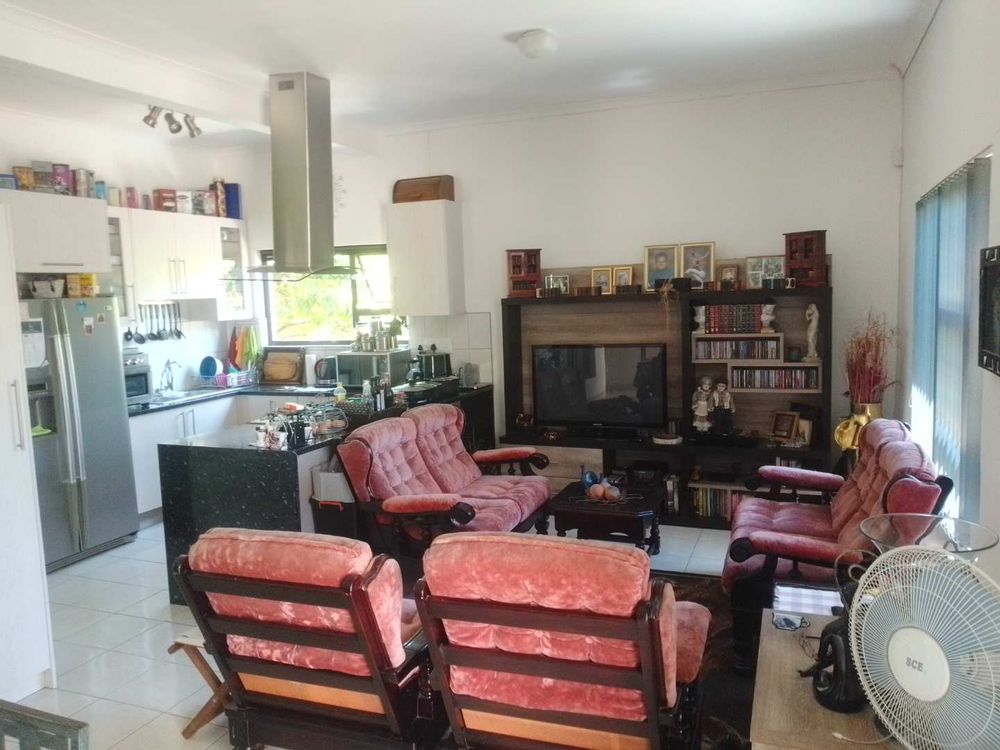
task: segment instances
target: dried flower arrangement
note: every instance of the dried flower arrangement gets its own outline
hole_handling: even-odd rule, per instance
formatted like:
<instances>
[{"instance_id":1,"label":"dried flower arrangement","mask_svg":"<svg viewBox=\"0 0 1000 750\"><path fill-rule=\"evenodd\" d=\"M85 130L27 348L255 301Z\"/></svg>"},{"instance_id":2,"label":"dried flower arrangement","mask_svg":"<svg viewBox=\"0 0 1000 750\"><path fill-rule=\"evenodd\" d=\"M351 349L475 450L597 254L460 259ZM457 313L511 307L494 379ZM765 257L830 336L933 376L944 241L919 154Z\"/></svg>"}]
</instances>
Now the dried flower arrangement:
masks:
<instances>
[{"instance_id":1,"label":"dried flower arrangement","mask_svg":"<svg viewBox=\"0 0 1000 750\"><path fill-rule=\"evenodd\" d=\"M889 380L887 361L887 349L896 339L897 333L895 329L888 326L884 314L877 314L870 310L866 319L854 329L845 349L845 365L850 399L853 404L874 403L881 403L886 390L897 382Z\"/></svg>"}]
</instances>

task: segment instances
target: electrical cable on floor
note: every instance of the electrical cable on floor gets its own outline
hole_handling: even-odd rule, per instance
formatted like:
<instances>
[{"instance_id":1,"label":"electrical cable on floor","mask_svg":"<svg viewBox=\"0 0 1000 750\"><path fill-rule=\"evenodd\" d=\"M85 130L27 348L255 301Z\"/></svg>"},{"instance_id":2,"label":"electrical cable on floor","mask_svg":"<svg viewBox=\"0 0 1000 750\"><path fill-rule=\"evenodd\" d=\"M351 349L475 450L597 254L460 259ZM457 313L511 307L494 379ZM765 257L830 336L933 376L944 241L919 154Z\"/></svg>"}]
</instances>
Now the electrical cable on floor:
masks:
<instances>
[{"instance_id":1,"label":"electrical cable on floor","mask_svg":"<svg viewBox=\"0 0 1000 750\"><path fill-rule=\"evenodd\" d=\"M831 732L832 735L835 739L853 744L866 745L875 745L880 744L892 739L892 735L888 735L876 740L861 740L850 738L839 732Z\"/></svg>"}]
</instances>

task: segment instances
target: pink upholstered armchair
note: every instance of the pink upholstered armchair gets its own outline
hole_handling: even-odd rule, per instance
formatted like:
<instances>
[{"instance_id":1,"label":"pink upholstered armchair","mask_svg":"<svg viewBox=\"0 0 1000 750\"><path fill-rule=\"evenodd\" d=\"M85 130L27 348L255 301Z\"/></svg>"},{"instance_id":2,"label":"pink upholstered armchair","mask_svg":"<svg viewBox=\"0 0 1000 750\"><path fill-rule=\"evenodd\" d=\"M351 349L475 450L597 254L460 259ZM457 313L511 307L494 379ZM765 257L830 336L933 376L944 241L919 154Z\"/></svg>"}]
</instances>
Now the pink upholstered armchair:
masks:
<instances>
[{"instance_id":1,"label":"pink upholstered armchair","mask_svg":"<svg viewBox=\"0 0 1000 750\"><path fill-rule=\"evenodd\" d=\"M416 586L417 606L432 654L434 686L442 693L456 740L463 746L528 749L557 747L646 749L700 747L698 679L711 615L702 605L675 601L672 587L660 578L650 583L648 555L635 548L614 543L498 533L446 535L435 539L424 558L424 577Z\"/></svg>"},{"instance_id":2,"label":"pink upholstered armchair","mask_svg":"<svg viewBox=\"0 0 1000 750\"><path fill-rule=\"evenodd\" d=\"M241 748L267 744L289 748L367 746L373 736L410 742L439 738L447 724L439 700L429 688L427 651L413 601L403 598L399 565L385 555L374 557L368 544L357 540L305 533L217 528L206 532L173 566L179 585L231 693L232 705L227 707L232 744Z\"/></svg>"},{"instance_id":3,"label":"pink upholstered armchair","mask_svg":"<svg viewBox=\"0 0 1000 750\"><path fill-rule=\"evenodd\" d=\"M939 476L929 457L919 445L912 441L904 424L882 418L867 425L860 436L858 462L847 480L825 473L774 467L761 468L761 476L781 486L836 491L829 504L810 504L752 497L740 502L733 519L729 551L722 575L723 586L730 594L737 634L756 631L760 609L771 605L774 580L798 580L810 583L832 583L834 565L859 561L861 550L872 551L872 546L860 531L860 523L869 516L889 512L938 513L953 485L949 477Z\"/></svg>"},{"instance_id":4,"label":"pink upholstered armchair","mask_svg":"<svg viewBox=\"0 0 1000 750\"><path fill-rule=\"evenodd\" d=\"M391 534L386 547L400 553L399 542L422 551L436 535L451 531L524 531L545 523L545 505L550 495L548 480L541 476L485 475L479 465L493 467L514 461L526 469L547 465L547 458L531 449L502 449L468 454L461 440L464 412L451 405L431 404L406 411L402 417L379 420L354 430L337 450L356 501L368 514L370 538L384 541L383 530L402 532Z\"/></svg>"}]
</instances>

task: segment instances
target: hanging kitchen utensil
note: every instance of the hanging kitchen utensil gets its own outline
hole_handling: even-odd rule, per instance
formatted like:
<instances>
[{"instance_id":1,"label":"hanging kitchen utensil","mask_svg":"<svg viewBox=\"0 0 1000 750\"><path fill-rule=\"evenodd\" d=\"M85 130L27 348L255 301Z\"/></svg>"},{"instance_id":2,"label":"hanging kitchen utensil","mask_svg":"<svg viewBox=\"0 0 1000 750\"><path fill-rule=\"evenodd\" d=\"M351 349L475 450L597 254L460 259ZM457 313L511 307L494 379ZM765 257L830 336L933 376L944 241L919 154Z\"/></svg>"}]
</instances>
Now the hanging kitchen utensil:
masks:
<instances>
[{"instance_id":1,"label":"hanging kitchen utensil","mask_svg":"<svg viewBox=\"0 0 1000 750\"><path fill-rule=\"evenodd\" d=\"M177 333L179 338L184 338L185 336L181 328L182 321L181 308L179 303L175 303L177 306Z\"/></svg>"},{"instance_id":2,"label":"hanging kitchen utensil","mask_svg":"<svg viewBox=\"0 0 1000 750\"><path fill-rule=\"evenodd\" d=\"M131 326L134 321L130 321L126 331L123 335L123 339L127 342L131 342L133 338L133 334L131 328Z\"/></svg>"},{"instance_id":3,"label":"hanging kitchen utensil","mask_svg":"<svg viewBox=\"0 0 1000 750\"><path fill-rule=\"evenodd\" d=\"M174 332L173 315L173 303L169 303L165 305L166 324L165 327L167 331L167 338L175 338Z\"/></svg>"},{"instance_id":4,"label":"hanging kitchen utensil","mask_svg":"<svg viewBox=\"0 0 1000 750\"><path fill-rule=\"evenodd\" d=\"M163 312L164 305L156 305L157 315L157 322L158 326L157 335L160 340L165 340L169 338L169 334L165 324L165 316Z\"/></svg>"},{"instance_id":5,"label":"hanging kitchen utensil","mask_svg":"<svg viewBox=\"0 0 1000 750\"><path fill-rule=\"evenodd\" d=\"M145 330L144 310L145 306L141 304L138 306L139 318L139 322L137 325L136 331L133 336L133 341L140 345L144 344L146 341L146 336L140 331L140 327Z\"/></svg>"},{"instance_id":6,"label":"hanging kitchen utensil","mask_svg":"<svg viewBox=\"0 0 1000 750\"><path fill-rule=\"evenodd\" d=\"M146 338L150 341L157 341L159 338L156 328L155 311L155 305L150 304L146 306L146 311L148 318L148 322Z\"/></svg>"}]
</instances>

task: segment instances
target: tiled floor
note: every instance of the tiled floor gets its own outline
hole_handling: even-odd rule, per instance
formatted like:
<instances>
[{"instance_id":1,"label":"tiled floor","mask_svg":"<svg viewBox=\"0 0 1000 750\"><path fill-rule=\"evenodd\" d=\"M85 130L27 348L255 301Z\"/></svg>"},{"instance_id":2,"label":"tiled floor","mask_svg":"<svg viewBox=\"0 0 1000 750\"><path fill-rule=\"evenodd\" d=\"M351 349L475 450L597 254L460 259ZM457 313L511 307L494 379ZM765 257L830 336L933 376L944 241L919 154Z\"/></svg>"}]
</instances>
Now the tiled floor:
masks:
<instances>
[{"instance_id":1,"label":"tiled floor","mask_svg":"<svg viewBox=\"0 0 1000 750\"><path fill-rule=\"evenodd\" d=\"M141 530L136 541L50 574L49 585L59 689L44 689L23 700L24 704L87 722L90 726L90 750L157 750L229 748L225 720L222 716L186 742L179 732L210 696L207 687L183 654L167 655L167 649L176 636L195 627L188 608L169 604L166 588L167 576L162 524ZM661 553L650 560L655 570L720 575L728 540L728 531L661 526Z\"/></svg>"}]
</instances>

